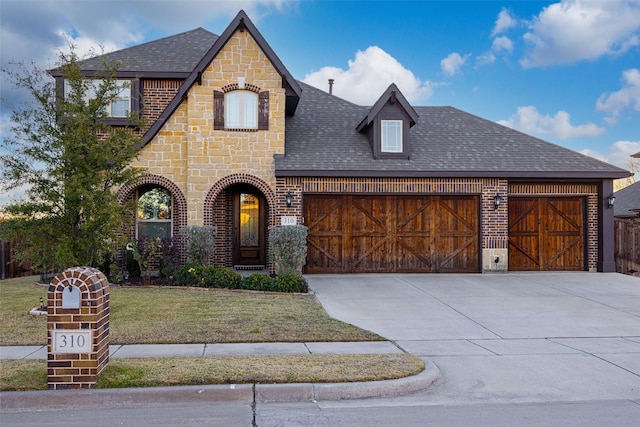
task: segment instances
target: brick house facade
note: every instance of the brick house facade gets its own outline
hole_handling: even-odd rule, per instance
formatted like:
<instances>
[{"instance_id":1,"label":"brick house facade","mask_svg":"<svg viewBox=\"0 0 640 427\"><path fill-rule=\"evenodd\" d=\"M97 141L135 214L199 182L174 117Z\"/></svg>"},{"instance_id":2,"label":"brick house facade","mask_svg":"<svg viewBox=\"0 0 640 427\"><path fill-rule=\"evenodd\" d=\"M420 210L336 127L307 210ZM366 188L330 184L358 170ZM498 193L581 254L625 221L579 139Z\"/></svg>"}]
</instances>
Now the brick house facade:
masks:
<instances>
[{"instance_id":1,"label":"brick house facade","mask_svg":"<svg viewBox=\"0 0 640 427\"><path fill-rule=\"evenodd\" d=\"M132 218L131 239L148 225L176 237L184 225L211 225L217 228L215 264L251 268L272 267L267 254L269 228L280 225L284 216L309 227L307 272L486 272L516 270L584 270L613 271L613 215L605 200L612 191L612 180L629 175L626 171L449 107L413 107L392 84L372 107L357 106L295 80L245 13L241 11L220 36L199 29L109 54L114 59L125 60L117 78L132 79L139 94L131 95L132 109L141 109L148 125L139 131L145 144L133 165L147 172L140 181L118 189L121 201L135 200L156 187L171 196L163 218ZM100 67L98 58L83 62L84 73L89 77ZM171 59L157 53L169 50L176 53Z\"/></svg>"}]
</instances>

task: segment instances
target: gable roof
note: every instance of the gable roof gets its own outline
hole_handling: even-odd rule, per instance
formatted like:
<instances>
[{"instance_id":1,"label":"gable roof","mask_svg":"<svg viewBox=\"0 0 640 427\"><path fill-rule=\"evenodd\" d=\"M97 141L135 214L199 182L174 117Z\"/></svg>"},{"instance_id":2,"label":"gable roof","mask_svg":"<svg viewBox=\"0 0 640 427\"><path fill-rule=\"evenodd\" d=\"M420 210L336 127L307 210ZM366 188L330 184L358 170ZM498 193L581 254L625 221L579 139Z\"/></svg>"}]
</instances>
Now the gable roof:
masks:
<instances>
[{"instance_id":1,"label":"gable roof","mask_svg":"<svg viewBox=\"0 0 640 427\"><path fill-rule=\"evenodd\" d=\"M368 113L363 119L357 127L357 130L360 131L372 123L380 112L389 101L392 103L398 103L401 109L403 109L410 119L410 127L416 124L418 120L418 115L414 109L409 103L396 85L393 82L385 91L382 95L371 108Z\"/></svg>"},{"instance_id":2,"label":"gable roof","mask_svg":"<svg viewBox=\"0 0 640 427\"><path fill-rule=\"evenodd\" d=\"M285 111L287 115L292 115L296 109L302 89L298 83L292 76L243 10L241 10L227 28L217 39L196 65L180 87L178 92L158 119L143 136L143 144L147 144L157 133L186 97L191 87L200 80L202 74L220 51L227 43L236 31L248 31L282 78L282 84L286 91L286 102Z\"/></svg>"},{"instance_id":3,"label":"gable roof","mask_svg":"<svg viewBox=\"0 0 640 427\"><path fill-rule=\"evenodd\" d=\"M303 83L303 90L295 116L286 118L285 154L275 155L276 176L409 177L490 177L513 178L617 178L629 176L629 172L622 169L451 107L414 107L421 120L410 130L411 151L409 159L373 159L372 149L365 135L358 132L356 126L372 109L356 105Z\"/></svg>"},{"instance_id":4,"label":"gable roof","mask_svg":"<svg viewBox=\"0 0 640 427\"><path fill-rule=\"evenodd\" d=\"M614 206L614 217L636 217L640 216L640 182L637 182L614 193L616 198Z\"/></svg>"},{"instance_id":5,"label":"gable roof","mask_svg":"<svg viewBox=\"0 0 640 427\"><path fill-rule=\"evenodd\" d=\"M104 61L119 61L121 65L117 72L117 76L127 78L149 77L154 78L187 78L202 58L211 48L219 36L202 28L198 28L193 30L91 58L80 62L80 67L84 75L92 75L95 71L104 70ZM50 71L54 77L59 76L60 72L55 69Z\"/></svg>"}]
</instances>

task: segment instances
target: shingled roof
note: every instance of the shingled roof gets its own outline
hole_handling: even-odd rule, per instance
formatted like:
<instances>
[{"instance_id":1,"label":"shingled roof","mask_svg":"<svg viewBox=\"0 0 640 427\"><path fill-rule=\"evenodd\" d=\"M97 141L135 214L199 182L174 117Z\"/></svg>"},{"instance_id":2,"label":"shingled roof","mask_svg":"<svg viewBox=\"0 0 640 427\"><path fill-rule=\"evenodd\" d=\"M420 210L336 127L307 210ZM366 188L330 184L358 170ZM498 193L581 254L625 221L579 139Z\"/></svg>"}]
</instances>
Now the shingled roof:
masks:
<instances>
[{"instance_id":1,"label":"shingled roof","mask_svg":"<svg viewBox=\"0 0 640 427\"><path fill-rule=\"evenodd\" d=\"M614 193L616 198L614 206L614 216L619 217L638 217L640 214L640 182L637 182Z\"/></svg>"},{"instance_id":2,"label":"shingled roof","mask_svg":"<svg viewBox=\"0 0 640 427\"><path fill-rule=\"evenodd\" d=\"M213 45L219 36L202 28L198 28L190 31L109 53L82 61L80 65L84 74L90 74L95 71L104 69L104 60L118 61L122 64L118 71L118 77L169 77L186 78ZM52 70L51 75L56 76L56 70Z\"/></svg>"},{"instance_id":3,"label":"shingled roof","mask_svg":"<svg viewBox=\"0 0 640 427\"><path fill-rule=\"evenodd\" d=\"M409 131L411 150L409 159L374 159L372 149L365 135L358 133L356 128L370 108L356 105L308 85L301 83L303 90L296 114L286 119L285 155L275 155L276 176L411 177L490 177L513 178L620 178L630 175L625 170L451 107L413 107L419 117L418 123Z\"/></svg>"}]
</instances>

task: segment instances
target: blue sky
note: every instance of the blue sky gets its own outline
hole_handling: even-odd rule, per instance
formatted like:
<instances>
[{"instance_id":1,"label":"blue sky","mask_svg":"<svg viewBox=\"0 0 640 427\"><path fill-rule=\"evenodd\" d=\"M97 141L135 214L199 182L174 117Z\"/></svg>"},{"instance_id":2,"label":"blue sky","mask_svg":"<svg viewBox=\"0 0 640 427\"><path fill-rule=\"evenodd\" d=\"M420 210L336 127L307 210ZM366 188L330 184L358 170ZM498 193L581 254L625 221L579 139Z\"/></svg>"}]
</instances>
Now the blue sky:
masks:
<instances>
[{"instance_id":1,"label":"blue sky","mask_svg":"<svg viewBox=\"0 0 640 427\"><path fill-rule=\"evenodd\" d=\"M71 38L82 52L101 45L107 50L119 49L199 27L220 34L239 10L244 9L294 77L327 90L327 78L335 78L334 94L363 105L372 104L392 80L414 105L449 105L624 167L631 154L640 152L640 0L568 1L381 1L263 0L216 1L140 0L127 1L85 0L0 0L0 61L4 67L11 60L33 60L47 67L55 64L57 49L66 45L65 38ZM8 107L24 98L4 81L1 82L0 138L8 133Z\"/></svg>"}]
</instances>

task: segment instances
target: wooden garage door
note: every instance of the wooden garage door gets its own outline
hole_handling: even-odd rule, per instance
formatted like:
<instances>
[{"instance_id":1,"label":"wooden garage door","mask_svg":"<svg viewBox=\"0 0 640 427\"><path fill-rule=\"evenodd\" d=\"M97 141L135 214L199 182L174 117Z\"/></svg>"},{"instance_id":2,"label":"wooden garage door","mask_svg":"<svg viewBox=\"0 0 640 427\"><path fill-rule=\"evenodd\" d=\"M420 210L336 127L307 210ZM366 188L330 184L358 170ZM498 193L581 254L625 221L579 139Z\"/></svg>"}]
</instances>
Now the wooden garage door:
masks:
<instances>
[{"instance_id":1,"label":"wooden garage door","mask_svg":"<svg viewBox=\"0 0 640 427\"><path fill-rule=\"evenodd\" d=\"M585 270L584 198L580 197L510 197L508 202L509 210L509 270L543 270Z\"/></svg>"},{"instance_id":2,"label":"wooden garage door","mask_svg":"<svg viewBox=\"0 0 640 427\"><path fill-rule=\"evenodd\" d=\"M474 196L413 196L309 195L304 198L304 216L308 231L308 251L306 273L389 272L479 272L478 198Z\"/></svg>"}]
</instances>

